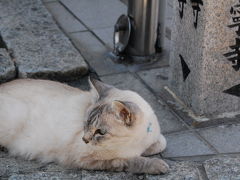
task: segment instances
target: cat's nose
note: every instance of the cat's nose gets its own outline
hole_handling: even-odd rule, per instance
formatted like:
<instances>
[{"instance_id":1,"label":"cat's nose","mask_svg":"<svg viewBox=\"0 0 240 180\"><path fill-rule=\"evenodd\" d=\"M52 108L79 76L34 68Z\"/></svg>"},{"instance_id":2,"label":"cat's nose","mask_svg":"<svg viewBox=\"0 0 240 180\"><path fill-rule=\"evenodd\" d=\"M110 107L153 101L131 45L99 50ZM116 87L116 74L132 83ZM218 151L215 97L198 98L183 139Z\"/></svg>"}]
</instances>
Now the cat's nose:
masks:
<instances>
[{"instance_id":1,"label":"cat's nose","mask_svg":"<svg viewBox=\"0 0 240 180\"><path fill-rule=\"evenodd\" d=\"M82 139L87 145L89 142L90 141L83 136Z\"/></svg>"}]
</instances>

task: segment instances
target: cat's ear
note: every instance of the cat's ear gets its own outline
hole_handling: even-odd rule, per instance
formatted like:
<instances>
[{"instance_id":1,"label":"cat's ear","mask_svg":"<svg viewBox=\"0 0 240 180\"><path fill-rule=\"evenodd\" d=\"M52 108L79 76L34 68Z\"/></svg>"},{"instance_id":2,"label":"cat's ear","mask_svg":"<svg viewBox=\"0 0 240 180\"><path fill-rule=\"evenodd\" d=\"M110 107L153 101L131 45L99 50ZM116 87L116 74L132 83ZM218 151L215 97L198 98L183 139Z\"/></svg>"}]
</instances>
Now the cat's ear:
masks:
<instances>
[{"instance_id":1,"label":"cat's ear","mask_svg":"<svg viewBox=\"0 0 240 180\"><path fill-rule=\"evenodd\" d=\"M126 105L126 103L120 101L116 101L116 100L112 102L112 107L117 116L123 121L125 125L130 126L132 125L133 118L132 115L130 108Z\"/></svg>"},{"instance_id":2,"label":"cat's ear","mask_svg":"<svg viewBox=\"0 0 240 180\"><path fill-rule=\"evenodd\" d=\"M98 80L91 77L89 77L89 83L91 87L91 89L95 91L97 93L98 97L98 98L106 96L109 90L115 87L106 84Z\"/></svg>"}]
</instances>

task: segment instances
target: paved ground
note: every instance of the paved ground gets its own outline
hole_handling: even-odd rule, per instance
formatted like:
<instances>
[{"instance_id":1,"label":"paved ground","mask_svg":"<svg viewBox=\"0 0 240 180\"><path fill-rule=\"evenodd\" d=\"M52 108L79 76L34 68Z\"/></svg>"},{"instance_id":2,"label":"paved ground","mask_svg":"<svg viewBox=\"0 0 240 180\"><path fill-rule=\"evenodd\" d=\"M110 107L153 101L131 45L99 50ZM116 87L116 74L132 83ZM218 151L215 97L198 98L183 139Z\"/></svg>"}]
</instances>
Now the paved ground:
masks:
<instances>
[{"instance_id":1,"label":"paved ground","mask_svg":"<svg viewBox=\"0 0 240 180\"><path fill-rule=\"evenodd\" d=\"M167 84L169 67L168 64L168 55L164 54L159 57L159 61L147 64L131 65L115 64L109 57L109 51L111 53L113 28L116 20L122 13L126 13L127 8L122 1L110 0L43 0L44 4L58 24L61 29L74 45L88 65L90 69L90 73L94 73L103 81L107 83L123 89L130 89L136 91L144 97L151 105L157 114L162 130L166 137L168 142L167 150L161 156L171 164L171 171L166 175L153 176L147 175L134 175L126 173L114 173L90 171L84 171L70 170L62 168L53 164L43 165L36 162L29 162L14 158L8 157L7 153L0 153L0 179L88 179L144 179L201 180L240 180L240 122L238 119L230 120L223 120L216 122L195 125L193 120L184 113L174 102L166 92L164 88ZM71 85L82 88L87 89L87 76L74 81L68 82ZM168 21L171 21L170 13L168 13Z\"/></svg>"}]
</instances>

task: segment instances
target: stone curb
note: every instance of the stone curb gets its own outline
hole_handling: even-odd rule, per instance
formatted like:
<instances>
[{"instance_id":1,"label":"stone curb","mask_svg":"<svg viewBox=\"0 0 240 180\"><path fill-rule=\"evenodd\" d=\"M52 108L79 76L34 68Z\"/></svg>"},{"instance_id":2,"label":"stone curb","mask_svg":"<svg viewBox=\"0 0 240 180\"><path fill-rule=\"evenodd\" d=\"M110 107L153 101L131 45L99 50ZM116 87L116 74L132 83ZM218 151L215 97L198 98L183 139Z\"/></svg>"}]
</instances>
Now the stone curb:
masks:
<instances>
[{"instance_id":1,"label":"stone curb","mask_svg":"<svg viewBox=\"0 0 240 180\"><path fill-rule=\"evenodd\" d=\"M117 179L137 179L160 180L203 180L207 179L212 180L217 180L221 179L228 180L240 180L240 157L228 157L230 156L217 157L207 160L202 163L198 162L184 161L167 161L170 166L170 170L167 174L163 175L152 175L142 174L138 175L129 173L121 172L90 171L74 169L70 169L58 166L52 163L48 164L42 164L35 161L27 161L17 158L9 157L7 153L0 152L0 179L41 179L49 179L53 178L60 179L95 179L100 180Z\"/></svg>"},{"instance_id":2,"label":"stone curb","mask_svg":"<svg viewBox=\"0 0 240 180\"><path fill-rule=\"evenodd\" d=\"M14 63L9 55L9 54L6 49L1 49L0 47L0 83L5 82L7 81L15 78L16 74Z\"/></svg>"},{"instance_id":3,"label":"stone curb","mask_svg":"<svg viewBox=\"0 0 240 180\"><path fill-rule=\"evenodd\" d=\"M19 78L38 78L63 79L68 79L72 77L78 77L88 73L88 67L83 58L71 43L69 39L62 33L40 0L26 0L22 1L14 0L9 0L7 1L0 1L0 15L1 19L0 28L1 35L8 48L13 51L13 55L15 59Z\"/></svg>"}]
</instances>

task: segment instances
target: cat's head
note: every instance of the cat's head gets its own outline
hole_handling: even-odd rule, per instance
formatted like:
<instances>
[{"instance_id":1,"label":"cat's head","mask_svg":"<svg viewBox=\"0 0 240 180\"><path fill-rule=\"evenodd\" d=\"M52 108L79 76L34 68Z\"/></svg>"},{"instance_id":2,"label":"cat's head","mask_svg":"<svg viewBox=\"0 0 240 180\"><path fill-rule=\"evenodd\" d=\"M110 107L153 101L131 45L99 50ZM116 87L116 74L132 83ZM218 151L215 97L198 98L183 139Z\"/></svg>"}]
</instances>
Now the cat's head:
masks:
<instances>
[{"instance_id":1,"label":"cat's head","mask_svg":"<svg viewBox=\"0 0 240 180\"><path fill-rule=\"evenodd\" d=\"M93 92L97 98L95 104L90 107L88 111L84 128L84 133L83 140L85 143L89 143L93 145L100 145L105 144L104 142L108 143L117 139L122 141L130 137L135 131L138 131L145 119L152 111L154 118L155 116L147 102L135 92L125 90L121 90L114 87L93 79L91 79L90 84Z\"/></svg>"}]
</instances>

